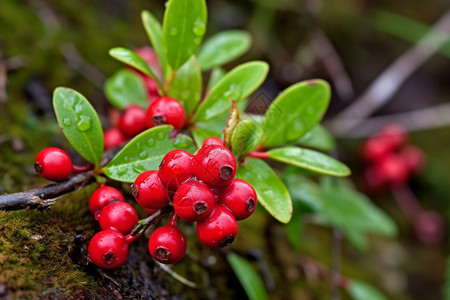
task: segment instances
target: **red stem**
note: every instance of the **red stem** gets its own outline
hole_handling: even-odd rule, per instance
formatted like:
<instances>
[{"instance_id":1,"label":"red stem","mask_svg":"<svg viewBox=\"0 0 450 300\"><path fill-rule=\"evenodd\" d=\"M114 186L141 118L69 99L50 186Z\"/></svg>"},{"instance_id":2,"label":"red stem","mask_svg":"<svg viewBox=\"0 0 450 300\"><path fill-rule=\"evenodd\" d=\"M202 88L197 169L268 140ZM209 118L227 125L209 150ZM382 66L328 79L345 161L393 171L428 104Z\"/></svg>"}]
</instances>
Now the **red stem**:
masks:
<instances>
[{"instance_id":1,"label":"red stem","mask_svg":"<svg viewBox=\"0 0 450 300\"><path fill-rule=\"evenodd\" d=\"M391 191L395 199L398 204L410 221L413 221L423 210L423 209L415 196L407 185L401 185L403 186L392 187Z\"/></svg>"},{"instance_id":2,"label":"red stem","mask_svg":"<svg viewBox=\"0 0 450 300\"><path fill-rule=\"evenodd\" d=\"M93 169L93 165L91 164L86 164L81 166L73 165L72 166L72 173L80 173L88 171Z\"/></svg>"},{"instance_id":3,"label":"red stem","mask_svg":"<svg viewBox=\"0 0 450 300\"><path fill-rule=\"evenodd\" d=\"M248 157L251 157L265 159L269 158L269 154L267 152L263 152L253 151L247 154Z\"/></svg>"},{"instance_id":4,"label":"red stem","mask_svg":"<svg viewBox=\"0 0 450 300\"><path fill-rule=\"evenodd\" d=\"M128 244L130 244L140 237L140 234L134 235L134 236L130 234L129 234L125 236L125 240L126 240Z\"/></svg>"},{"instance_id":5,"label":"red stem","mask_svg":"<svg viewBox=\"0 0 450 300\"><path fill-rule=\"evenodd\" d=\"M178 216L174 211L168 223L168 225L175 226L176 228L178 217Z\"/></svg>"}]
</instances>

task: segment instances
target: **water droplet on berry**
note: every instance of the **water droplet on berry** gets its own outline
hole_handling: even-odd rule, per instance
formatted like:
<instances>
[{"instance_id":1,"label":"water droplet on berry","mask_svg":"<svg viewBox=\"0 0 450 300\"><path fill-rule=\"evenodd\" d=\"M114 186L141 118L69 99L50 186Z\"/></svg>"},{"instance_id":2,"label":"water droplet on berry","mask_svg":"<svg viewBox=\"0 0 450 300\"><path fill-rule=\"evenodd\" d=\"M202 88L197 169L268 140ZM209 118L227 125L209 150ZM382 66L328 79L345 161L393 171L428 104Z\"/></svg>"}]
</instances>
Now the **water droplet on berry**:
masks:
<instances>
[{"instance_id":1,"label":"water droplet on berry","mask_svg":"<svg viewBox=\"0 0 450 300\"><path fill-rule=\"evenodd\" d=\"M80 116L78 121L76 125L78 129L79 130L83 132L89 130L91 127L91 118L87 116L81 115L83 116Z\"/></svg>"},{"instance_id":2,"label":"water droplet on berry","mask_svg":"<svg viewBox=\"0 0 450 300\"><path fill-rule=\"evenodd\" d=\"M178 33L178 29L174 27L170 29L169 34L172 36L176 36Z\"/></svg>"},{"instance_id":3,"label":"water droplet on berry","mask_svg":"<svg viewBox=\"0 0 450 300\"><path fill-rule=\"evenodd\" d=\"M71 125L71 121L70 118L64 118L63 121L63 125L67 127Z\"/></svg>"},{"instance_id":4,"label":"water droplet on berry","mask_svg":"<svg viewBox=\"0 0 450 300\"><path fill-rule=\"evenodd\" d=\"M160 140L163 140L166 136L166 134L162 132L161 132L157 134L157 138Z\"/></svg>"}]
</instances>

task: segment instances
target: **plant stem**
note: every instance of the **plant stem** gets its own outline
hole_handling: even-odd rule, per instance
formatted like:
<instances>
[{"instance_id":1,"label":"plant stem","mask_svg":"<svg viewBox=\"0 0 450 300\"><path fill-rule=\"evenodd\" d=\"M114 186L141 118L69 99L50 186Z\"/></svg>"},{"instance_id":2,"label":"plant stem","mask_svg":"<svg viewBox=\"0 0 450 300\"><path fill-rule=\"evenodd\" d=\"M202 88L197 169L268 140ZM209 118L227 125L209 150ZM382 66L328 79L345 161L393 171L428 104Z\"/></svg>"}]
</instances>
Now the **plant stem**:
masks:
<instances>
[{"instance_id":1,"label":"plant stem","mask_svg":"<svg viewBox=\"0 0 450 300\"><path fill-rule=\"evenodd\" d=\"M267 152L263 152L253 151L247 154L248 157L251 157L264 159L268 159L269 157L268 153Z\"/></svg>"}]
</instances>

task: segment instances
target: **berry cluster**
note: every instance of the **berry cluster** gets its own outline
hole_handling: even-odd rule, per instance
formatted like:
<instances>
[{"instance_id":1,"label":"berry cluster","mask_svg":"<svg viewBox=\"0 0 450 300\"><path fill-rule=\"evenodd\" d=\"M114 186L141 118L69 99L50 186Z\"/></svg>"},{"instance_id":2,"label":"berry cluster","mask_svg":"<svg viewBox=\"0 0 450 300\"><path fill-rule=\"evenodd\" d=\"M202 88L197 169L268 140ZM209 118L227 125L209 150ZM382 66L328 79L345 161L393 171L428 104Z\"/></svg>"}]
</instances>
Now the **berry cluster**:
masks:
<instances>
[{"instance_id":1,"label":"berry cluster","mask_svg":"<svg viewBox=\"0 0 450 300\"><path fill-rule=\"evenodd\" d=\"M365 171L364 176L366 186L369 191L375 192L383 189L406 184L411 176L421 171L425 162L425 157L422 151L418 147L408 144L408 136L404 128L398 125L388 125L379 132L367 139L363 145L363 156L370 163Z\"/></svg>"},{"instance_id":2,"label":"berry cluster","mask_svg":"<svg viewBox=\"0 0 450 300\"><path fill-rule=\"evenodd\" d=\"M174 150L166 154L160 165L159 171L146 171L139 175L132 186L132 192L137 202L149 211L160 209L172 203L175 212L169 224L160 227L152 233L149 242L149 250L153 258L161 263L172 264L182 259L186 250L186 242L184 234L175 226L178 218L188 222L197 222L196 230L199 240L205 245L211 248L219 248L227 246L233 242L238 232L237 220L242 220L250 216L256 208L257 200L256 193L251 185L243 180L235 179L236 169L236 161L232 153L225 147L220 139L214 138L208 138L195 156L183 150Z\"/></svg>"},{"instance_id":3,"label":"berry cluster","mask_svg":"<svg viewBox=\"0 0 450 300\"><path fill-rule=\"evenodd\" d=\"M102 184L91 196L89 200L89 209L99 223L102 230L93 236L89 244L88 249L89 259L96 265L105 269L111 269L116 268L124 264L127 260L129 244L136 238L129 234L137 224L139 220L138 216L134 208L126 202L122 194L116 188Z\"/></svg>"}]
</instances>

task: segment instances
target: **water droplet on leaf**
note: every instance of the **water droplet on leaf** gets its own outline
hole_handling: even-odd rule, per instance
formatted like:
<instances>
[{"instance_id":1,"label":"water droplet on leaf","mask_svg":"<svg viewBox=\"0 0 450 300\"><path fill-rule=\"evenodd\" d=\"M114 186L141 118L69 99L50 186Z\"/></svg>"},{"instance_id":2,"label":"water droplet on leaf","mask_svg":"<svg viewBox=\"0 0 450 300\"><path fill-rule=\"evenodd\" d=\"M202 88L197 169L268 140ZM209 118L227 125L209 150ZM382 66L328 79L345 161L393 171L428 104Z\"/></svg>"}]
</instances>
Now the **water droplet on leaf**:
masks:
<instances>
[{"instance_id":1,"label":"water droplet on leaf","mask_svg":"<svg viewBox=\"0 0 450 300\"><path fill-rule=\"evenodd\" d=\"M157 138L160 140L163 140L166 136L166 134L162 132L161 132L157 134Z\"/></svg>"},{"instance_id":2,"label":"water droplet on leaf","mask_svg":"<svg viewBox=\"0 0 450 300\"><path fill-rule=\"evenodd\" d=\"M85 116L84 115L80 116L76 126L77 126L78 130L82 131L83 132L89 130L91 127L91 119L89 116Z\"/></svg>"},{"instance_id":3,"label":"water droplet on leaf","mask_svg":"<svg viewBox=\"0 0 450 300\"><path fill-rule=\"evenodd\" d=\"M149 138L147 141L147 143L149 147L153 147L155 144L155 140L153 138Z\"/></svg>"},{"instance_id":4,"label":"water droplet on leaf","mask_svg":"<svg viewBox=\"0 0 450 300\"><path fill-rule=\"evenodd\" d=\"M175 36L179 33L178 32L177 28L173 27L174 28L171 28L169 32L171 36Z\"/></svg>"},{"instance_id":5,"label":"water droplet on leaf","mask_svg":"<svg viewBox=\"0 0 450 300\"><path fill-rule=\"evenodd\" d=\"M143 159L147 158L148 155L146 151L144 151L140 153L139 156L142 160Z\"/></svg>"},{"instance_id":6,"label":"water droplet on leaf","mask_svg":"<svg viewBox=\"0 0 450 300\"><path fill-rule=\"evenodd\" d=\"M63 121L63 125L67 127L71 125L71 121L70 118L64 118Z\"/></svg>"},{"instance_id":7,"label":"water droplet on leaf","mask_svg":"<svg viewBox=\"0 0 450 300\"><path fill-rule=\"evenodd\" d=\"M201 19L197 19L194 24L193 31L194 34L198 36L202 36L204 34L206 29L206 25Z\"/></svg>"}]
</instances>

